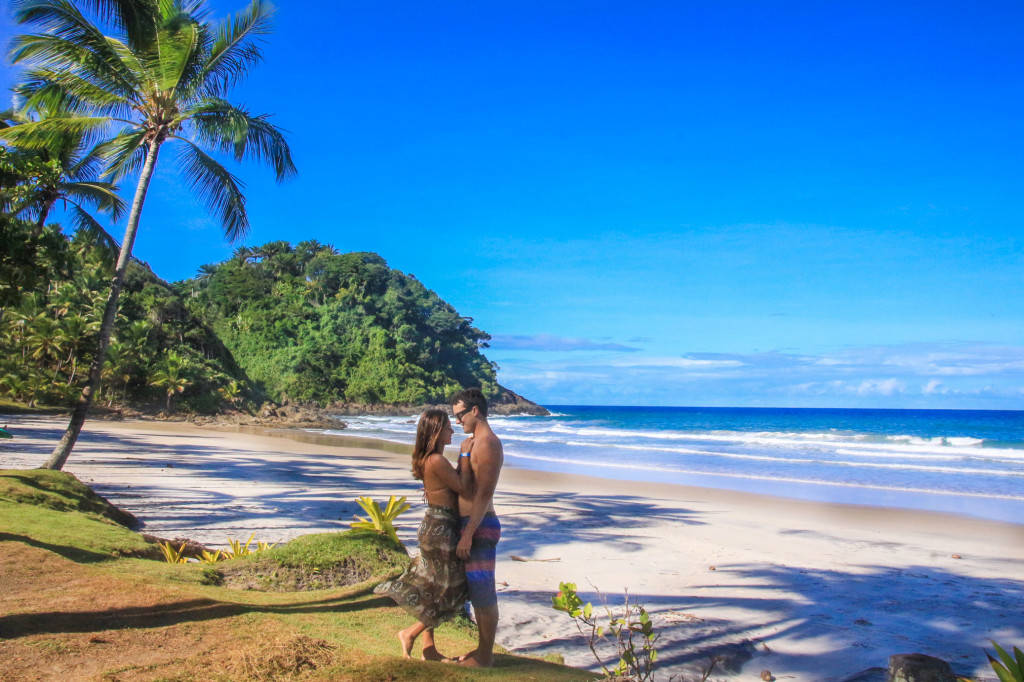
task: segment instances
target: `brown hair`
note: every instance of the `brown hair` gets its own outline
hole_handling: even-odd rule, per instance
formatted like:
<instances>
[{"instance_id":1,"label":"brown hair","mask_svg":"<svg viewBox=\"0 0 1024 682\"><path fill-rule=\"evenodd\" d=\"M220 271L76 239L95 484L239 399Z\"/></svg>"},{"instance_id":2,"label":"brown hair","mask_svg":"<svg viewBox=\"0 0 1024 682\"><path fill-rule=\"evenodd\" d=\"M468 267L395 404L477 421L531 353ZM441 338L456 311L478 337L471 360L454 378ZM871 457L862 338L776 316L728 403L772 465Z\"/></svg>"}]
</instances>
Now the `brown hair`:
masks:
<instances>
[{"instance_id":1,"label":"brown hair","mask_svg":"<svg viewBox=\"0 0 1024 682\"><path fill-rule=\"evenodd\" d=\"M429 409L422 413L418 423L415 443L412 456L412 475L418 480L423 480L424 474L425 461L428 456L438 451L439 442L444 425L451 423L446 412L440 409ZM443 449L443 445L439 446Z\"/></svg>"},{"instance_id":2,"label":"brown hair","mask_svg":"<svg viewBox=\"0 0 1024 682\"><path fill-rule=\"evenodd\" d=\"M453 406L459 402L463 402L467 408L477 407L480 416L486 418L488 411L487 399L480 388L472 387L455 392L450 398L449 403Z\"/></svg>"}]
</instances>

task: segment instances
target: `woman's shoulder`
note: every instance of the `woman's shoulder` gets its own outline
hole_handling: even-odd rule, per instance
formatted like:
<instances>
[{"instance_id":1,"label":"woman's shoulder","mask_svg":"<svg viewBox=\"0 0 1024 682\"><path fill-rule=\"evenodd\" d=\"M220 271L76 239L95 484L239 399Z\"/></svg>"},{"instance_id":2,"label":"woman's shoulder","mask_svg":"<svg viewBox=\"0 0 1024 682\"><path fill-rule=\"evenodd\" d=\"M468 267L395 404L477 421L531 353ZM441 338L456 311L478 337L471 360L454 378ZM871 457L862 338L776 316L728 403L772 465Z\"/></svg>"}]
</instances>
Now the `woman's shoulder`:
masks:
<instances>
[{"instance_id":1,"label":"woman's shoulder","mask_svg":"<svg viewBox=\"0 0 1024 682\"><path fill-rule=\"evenodd\" d=\"M444 455L439 453L432 453L425 458L424 462L425 466L431 468L439 466L451 465L450 463Z\"/></svg>"}]
</instances>

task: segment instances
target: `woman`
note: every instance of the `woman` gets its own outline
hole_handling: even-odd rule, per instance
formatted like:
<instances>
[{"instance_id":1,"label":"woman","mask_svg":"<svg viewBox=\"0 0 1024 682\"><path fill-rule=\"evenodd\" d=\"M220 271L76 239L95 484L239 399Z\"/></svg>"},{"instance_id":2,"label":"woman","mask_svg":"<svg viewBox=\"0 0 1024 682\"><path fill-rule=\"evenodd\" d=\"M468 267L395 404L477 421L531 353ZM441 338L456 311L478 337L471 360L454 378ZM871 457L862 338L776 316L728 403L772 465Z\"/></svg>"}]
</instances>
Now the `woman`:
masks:
<instances>
[{"instance_id":1,"label":"woman","mask_svg":"<svg viewBox=\"0 0 1024 682\"><path fill-rule=\"evenodd\" d=\"M460 454L460 465L457 470L443 455L445 445L450 444L454 431L444 410L430 409L420 416L412 459L412 476L424 483L424 495L428 508L418 531L419 555L399 578L379 584L373 592L387 595L417 618L417 622L398 633L404 658L410 658L414 642L420 634L424 635L422 660L445 660L435 647L433 627L461 612L467 596L464 562L456 556L459 533L458 495L470 489L472 475L469 465L462 466L462 461L469 453Z\"/></svg>"}]
</instances>

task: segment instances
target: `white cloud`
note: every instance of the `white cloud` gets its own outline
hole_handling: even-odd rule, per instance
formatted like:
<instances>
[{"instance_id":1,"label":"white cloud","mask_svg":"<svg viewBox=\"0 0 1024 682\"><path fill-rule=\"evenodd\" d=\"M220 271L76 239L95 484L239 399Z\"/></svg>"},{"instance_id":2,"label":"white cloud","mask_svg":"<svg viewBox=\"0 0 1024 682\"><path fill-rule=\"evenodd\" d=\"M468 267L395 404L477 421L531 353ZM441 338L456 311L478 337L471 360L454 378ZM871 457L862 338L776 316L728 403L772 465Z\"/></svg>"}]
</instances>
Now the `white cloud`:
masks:
<instances>
[{"instance_id":1,"label":"white cloud","mask_svg":"<svg viewBox=\"0 0 1024 682\"><path fill-rule=\"evenodd\" d=\"M620 367L675 368L688 369L711 369L744 366L743 362L736 360L711 360L695 359L684 357L648 357L646 358L629 358L615 361L611 363L613 366Z\"/></svg>"},{"instance_id":2,"label":"white cloud","mask_svg":"<svg viewBox=\"0 0 1024 682\"><path fill-rule=\"evenodd\" d=\"M862 381L854 390L855 394L863 396L874 395L891 396L898 393L901 394L905 391L905 383L894 378L884 379L885 380L870 379Z\"/></svg>"},{"instance_id":3,"label":"white cloud","mask_svg":"<svg viewBox=\"0 0 1024 682\"><path fill-rule=\"evenodd\" d=\"M888 407L990 409L1022 409L1024 346L998 346L994 344L921 344L890 346L855 347L814 354L774 351L748 353L721 353L693 352L647 357L641 353L605 355L575 353L569 358L525 362L521 357L494 357L504 369L498 378L511 388L531 398L554 404L568 402L602 404L699 405L763 405L825 407ZM964 371L970 367L984 368L983 372Z\"/></svg>"}]
</instances>

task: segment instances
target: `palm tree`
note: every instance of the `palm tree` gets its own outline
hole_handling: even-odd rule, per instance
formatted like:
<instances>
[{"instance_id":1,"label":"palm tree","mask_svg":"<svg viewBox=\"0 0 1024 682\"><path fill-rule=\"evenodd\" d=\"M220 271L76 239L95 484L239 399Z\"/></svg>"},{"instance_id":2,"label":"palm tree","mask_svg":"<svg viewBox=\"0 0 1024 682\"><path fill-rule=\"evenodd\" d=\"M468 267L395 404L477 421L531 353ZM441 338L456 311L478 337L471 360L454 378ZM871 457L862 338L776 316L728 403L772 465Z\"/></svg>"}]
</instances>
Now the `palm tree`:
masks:
<instances>
[{"instance_id":1,"label":"palm tree","mask_svg":"<svg viewBox=\"0 0 1024 682\"><path fill-rule=\"evenodd\" d=\"M175 393L182 393L189 384L188 380L181 376L181 370L184 363L182 358L172 351L167 354L163 366L156 370L150 378L150 384L165 390L167 397L166 411L170 413L171 399Z\"/></svg>"},{"instance_id":2,"label":"palm tree","mask_svg":"<svg viewBox=\"0 0 1024 682\"><path fill-rule=\"evenodd\" d=\"M89 381L75 407L66 432L44 467L61 469L75 443L100 380L106 350L115 321L118 299L131 254L146 194L163 144L174 142L177 148L176 164L195 193L220 218L226 237L234 241L247 234L248 222L239 181L207 152L231 153L238 162L249 157L271 164L279 181L296 173L284 134L263 115L255 116L223 99L230 87L240 82L262 58L259 42L270 30L271 9L263 0L254 0L244 12L213 27L207 20L203 1L96 0L90 5L115 9L117 35L107 36L69 0L23 0L16 15L19 22L40 27L42 33L14 37L12 61L32 65L28 82L18 90L24 107L31 110L61 102L77 116L47 119L0 130L0 137L21 148L45 148L69 131L81 131L88 139L99 139L112 131L116 133L97 148L109 165L108 175L113 181L138 172L138 181L102 322L98 347L90 370Z\"/></svg>"},{"instance_id":3,"label":"palm tree","mask_svg":"<svg viewBox=\"0 0 1024 682\"><path fill-rule=\"evenodd\" d=\"M59 200L70 207L70 217L76 228L83 229L116 249L116 243L101 225L83 206L87 205L109 214L114 222L121 220L127 205L117 193L119 188L115 184L98 180L103 162L95 148L89 150L89 143L82 130L70 130L64 135L54 136L52 146L33 151L34 171L32 181L21 198L8 208L12 214L34 219L34 227L30 236L35 240L41 234L48 214ZM74 115L68 109L43 107L37 113L41 118L68 118ZM33 119L22 112L4 112L0 118L17 125L32 123Z\"/></svg>"}]
</instances>

